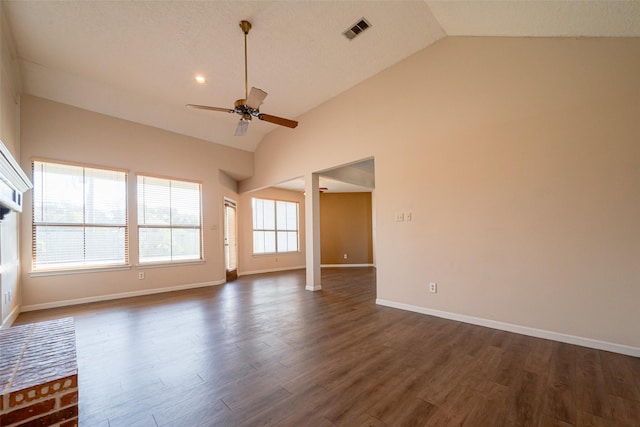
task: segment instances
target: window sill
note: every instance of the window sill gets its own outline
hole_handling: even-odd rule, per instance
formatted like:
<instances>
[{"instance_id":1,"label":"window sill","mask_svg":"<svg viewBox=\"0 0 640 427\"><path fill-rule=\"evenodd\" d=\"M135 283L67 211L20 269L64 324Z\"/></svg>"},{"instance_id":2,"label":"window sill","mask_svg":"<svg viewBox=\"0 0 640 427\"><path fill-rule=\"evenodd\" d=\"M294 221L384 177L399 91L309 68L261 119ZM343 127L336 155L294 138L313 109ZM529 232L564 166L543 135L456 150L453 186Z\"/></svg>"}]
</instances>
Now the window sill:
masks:
<instances>
[{"instance_id":1,"label":"window sill","mask_svg":"<svg viewBox=\"0 0 640 427\"><path fill-rule=\"evenodd\" d=\"M139 264L134 267L137 269L163 268L168 267L187 266L196 265L201 265L206 263L206 259L199 259L201 260L185 261L167 262L147 263Z\"/></svg>"},{"instance_id":2,"label":"window sill","mask_svg":"<svg viewBox=\"0 0 640 427\"><path fill-rule=\"evenodd\" d=\"M123 271L132 269L130 265L125 265L121 266L99 267L76 268L74 269L47 270L37 271L33 271L29 273L29 277L40 277L62 275L71 275L89 273L98 273L114 271Z\"/></svg>"}]
</instances>

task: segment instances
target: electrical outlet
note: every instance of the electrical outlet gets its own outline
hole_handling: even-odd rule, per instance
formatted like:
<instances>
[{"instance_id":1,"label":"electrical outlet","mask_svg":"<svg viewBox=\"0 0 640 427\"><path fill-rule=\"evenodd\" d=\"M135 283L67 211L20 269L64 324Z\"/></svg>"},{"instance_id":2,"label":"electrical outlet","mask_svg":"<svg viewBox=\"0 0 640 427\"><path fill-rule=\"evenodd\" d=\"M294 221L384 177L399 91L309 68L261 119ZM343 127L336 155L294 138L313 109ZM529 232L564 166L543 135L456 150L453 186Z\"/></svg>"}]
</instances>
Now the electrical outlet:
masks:
<instances>
[{"instance_id":1,"label":"electrical outlet","mask_svg":"<svg viewBox=\"0 0 640 427\"><path fill-rule=\"evenodd\" d=\"M348 259L348 256L346 252L344 255L344 258L345 260Z\"/></svg>"},{"instance_id":2,"label":"electrical outlet","mask_svg":"<svg viewBox=\"0 0 640 427\"><path fill-rule=\"evenodd\" d=\"M139 272L138 274L138 278L141 280L145 278L145 273L143 272Z\"/></svg>"},{"instance_id":3,"label":"electrical outlet","mask_svg":"<svg viewBox=\"0 0 640 427\"><path fill-rule=\"evenodd\" d=\"M437 293L437 283L435 282L430 282L429 285L429 292L432 293Z\"/></svg>"},{"instance_id":4,"label":"electrical outlet","mask_svg":"<svg viewBox=\"0 0 640 427\"><path fill-rule=\"evenodd\" d=\"M396 222L403 222L404 220L404 213L402 212L398 212L395 214L395 218Z\"/></svg>"}]
</instances>

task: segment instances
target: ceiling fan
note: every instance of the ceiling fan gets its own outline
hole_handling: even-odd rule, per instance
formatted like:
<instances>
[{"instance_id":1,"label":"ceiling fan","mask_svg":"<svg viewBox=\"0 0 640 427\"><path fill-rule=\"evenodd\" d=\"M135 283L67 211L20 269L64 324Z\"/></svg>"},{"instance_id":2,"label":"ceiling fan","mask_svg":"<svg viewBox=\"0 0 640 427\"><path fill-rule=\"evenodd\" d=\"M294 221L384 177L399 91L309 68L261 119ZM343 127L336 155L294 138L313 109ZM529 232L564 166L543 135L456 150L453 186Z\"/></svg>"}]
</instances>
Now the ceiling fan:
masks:
<instances>
[{"instance_id":1,"label":"ceiling fan","mask_svg":"<svg viewBox=\"0 0 640 427\"><path fill-rule=\"evenodd\" d=\"M234 136L241 136L245 135L249 124L254 116L261 120L290 128L294 128L298 125L297 121L266 114L260 112L259 108L268 94L264 91L258 88L252 87L249 93L248 88L247 57L247 35L252 27L250 21L242 20L239 25L244 34L245 81L245 98L236 100L234 109L208 106L203 105L187 104L191 108L239 114L241 117L236 128Z\"/></svg>"}]
</instances>

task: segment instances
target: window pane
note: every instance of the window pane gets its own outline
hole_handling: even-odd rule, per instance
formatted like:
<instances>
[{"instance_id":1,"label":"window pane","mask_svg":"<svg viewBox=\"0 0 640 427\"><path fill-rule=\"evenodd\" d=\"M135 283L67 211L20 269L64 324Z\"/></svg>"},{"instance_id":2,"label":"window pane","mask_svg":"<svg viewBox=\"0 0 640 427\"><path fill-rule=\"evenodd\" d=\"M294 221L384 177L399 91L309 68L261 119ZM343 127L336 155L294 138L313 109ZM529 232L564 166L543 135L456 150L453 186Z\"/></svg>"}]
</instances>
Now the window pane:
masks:
<instances>
[{"instance_id":1,"label":"window pane","mask_svg":"<svg viewBox=\"0 0 640 427\"><path fill-rule=\"evenodd\" d=\"M92 264L112 264L125 262L125 251L122 242L124 239L125 231L125 227L86 227L85 231L86 253L85 257L86 261Z\"/></svg>"},{"instance_id":2,"label":"window pane","mask_svg":"<svg viewBox=\"0 0 640 427\"><path fill-rule=\"evenodd\" d=\"M287 220L286 221L287 225L286 230L294 231L298 231L298 203L287 203L286 210L286 216Z\"/></svg>"},{"instance_id":3,"label":"window pane","mask_svg":"<svg viewBox=\"0 0 640 427\"><path fill-rule=\"evenodd\" d=\"M277 229L280 230L286 230L287 219L286 212L286 208L287 202L281 201L277 201L276 204Z\"/></svg>"},{"instance_id":4,"label":"window pane","mask_svg":"<svg viewBox=\"0 0 640 427\"><path fill-rule=\"evenodd\" d=\"M253 252L257 254L264 253L265 253L264 236L264 232L262 231L254 231L253 234Z\"/></svg>"},{"instance_id":5,"label":"window pane","mask_svg":"<svg viewBox=\"0 0 640 427\"><path fill-rule=\"evenodd\" d=\"M276 233L271 231L254 231L253 235L254 247L254 253L258 254L265 253L275 253L276 249L275 243Z\"/></svg>"},{"instance_id":6,"label":"window pane","mask_svg":"<svg viewBox=\"0 0 640 427\"><path fill-rule=\"evenodd\" d=\"M275 202L272 200L263 200L263 220L262 229L269 230L275 230Z\"/></svg>"},{"instance_id":7,"label":"window pane","mask_svg":"<svg viewBox=\"0 0 640 427\"><path fill-rule=\"evenodd\" d=\"M126 182L125 175L121 172L107 170L91 169L86 169L85 174L85 223L90 224L115 225L122 225L126 224L127 213L126 212Z\"/></svg>"},{"instance_id":8,"label":"window pane","mask_svg":"<svg viewBox=\"0 0 640 427\"><path fill-rule=\"evenodd\" d=\"M171 218L170 199L171 194L169 184L169 180L143 176L138 176L137 194L138 198L138 223L141 225L170 225Z\"/></svg>"},{"instance_id":9,"label":"window pane","mask_svg":"<svg viewBox=\"0 0 640 427\"><path fill-rule=\"evenodd\" d=\"M171 229L167 228L139 228L139 258L140 262L156 262L171 261Z\"/></svg>"},{"instance_id":10,"label":"window pane","mask_svg":"<svg viewBox=\"0 0 640 427\"><path fill-rule=\"evenodd\" d=\"M200 258L200 229L172 229L172 260L192 260Z\"/></svg>"},{"instance_id":11,"label":"window pane","mask_svg":"<svg viewBox=\"0 0 640 427\"><path fill-rule=\"evenodd\" d=\"M278 231L278 252L293 252L298 251L298 241L296 232L282 232Z\"/></svg>"},{"instance_id":12,"label":"window pane","mask_svg":"<svg viewBox=\"0 0 640 427\"><path fill-rule=\"evenodd\" d=\"M277 210L277 230L284 230L297 231L297 210L298 204L293 202L278 201L276 206Z\"/></svg>"},{"instance_id":13,"label":"window pane","mask_svg":"<svg viewBox=\"0 0 640 427\"><path fill-rule=\"evenodd\" d=\"M265 253L275 253L276 251L276 233L272 231L268 231L264 232L264 245Z\"/></svg>"},{"instance_id":14,"label":"window pane","mask_svg":"<svg viewBox=\"0 0 640 427\"><path fill-rule=\"evenodd\" d=\"M258 199L252 198L253 216L253 228L260 230L275 230L275 202L272 200Z\"/></svg>"},{"instance_id":15,"label":"window pane","mask_svg":"<svg viewBox=\"0 0 640 427\"><path fill-rule=\"evenodd\" d=\"M40 162L34 162L34 201L34 221L61 224L83 224L84 200L83 167Z\"/></svg>"},{"instance_id":16,"label":"window pane","mask_svg":"<svg viewBox=\"0 0 640 427\"><path fill-rule=\"evenodd\" d=\"M293 252L299 250L298 239L298 233L296 232L289 232L287 233L288 245L287 243L288 250Z\"/></svg>"},{"instance_id":17,"label":"window pane","mask_svg":"<svg viewBox=\"0 0 640 427\"><path fill-rule=\"evenodd\" d=\"M36 258L34 261L34 268L57 268L79 266L84 265L84 235L82 227L71 227L37 226L35 229L35 244Z\"/></svg>"},{"instance_id":18,"label":"window pane","mask_svg":"<svg viewBox=\"0 0 640 427\"><path fill-rule=\"evenodd\" d=\"M287 232L280 232L280 230L277 234L277 242L278 252L285 252L289 251L288 249L288 245Z\"/></svg>"},{"instance_id":19,"label":"window pane","mask_svg":"<svg viewBox=\"0 0 640 427\"><path fill-rule=\"evenodd\" d=\"M171 224L175 225L200 226L200 185L196 183L176 181L171 181Z\"/></svg>"}]
</instances>

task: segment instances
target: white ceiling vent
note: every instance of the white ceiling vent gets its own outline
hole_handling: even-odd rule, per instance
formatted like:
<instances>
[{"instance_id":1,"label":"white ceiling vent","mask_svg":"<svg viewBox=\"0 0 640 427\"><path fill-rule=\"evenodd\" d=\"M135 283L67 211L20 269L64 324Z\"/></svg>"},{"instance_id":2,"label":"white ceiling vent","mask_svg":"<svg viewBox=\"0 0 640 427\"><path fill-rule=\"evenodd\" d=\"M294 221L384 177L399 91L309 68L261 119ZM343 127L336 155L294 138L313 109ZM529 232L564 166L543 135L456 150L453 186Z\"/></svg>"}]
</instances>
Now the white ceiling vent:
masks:
<instances>
[{"instance_id":1,"label":"white ceiling vent","mask_svg":"<svg viewBox=\"0 0 640 427\"><path fill-rule=\"evenodd\" d=\"M343 35L350 40L351 40L364 31L372 25L363 17L362 19L350 27L350 28L343 32Z\"/></svg>"}]
</instances>

